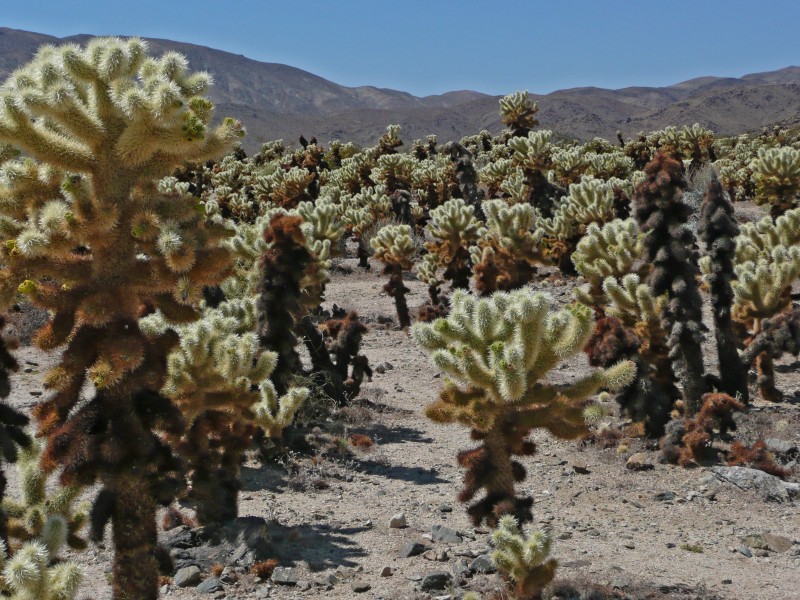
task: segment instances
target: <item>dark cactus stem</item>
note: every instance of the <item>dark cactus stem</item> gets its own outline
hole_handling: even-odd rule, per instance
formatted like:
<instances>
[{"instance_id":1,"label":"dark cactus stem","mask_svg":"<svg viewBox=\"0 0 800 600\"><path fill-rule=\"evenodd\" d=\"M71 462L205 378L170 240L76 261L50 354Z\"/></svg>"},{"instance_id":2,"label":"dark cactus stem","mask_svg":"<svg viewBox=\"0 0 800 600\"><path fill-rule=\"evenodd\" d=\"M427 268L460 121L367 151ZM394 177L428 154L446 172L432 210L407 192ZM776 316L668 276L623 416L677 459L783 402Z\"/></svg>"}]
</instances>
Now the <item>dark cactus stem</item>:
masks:
<instances>
[{"instance_id":1,"label":"dark cactus stem","mask_svg":"<svg viewBox=\"0 0 800 600\"><path fill-rule=\"evenodd\" d=\"M470 258L468 250L462 246L459 246L454 253L452 258L443 274L445 279L451 281L452 289L460 289L469 290L469 280L471 275ZM433 305L439 302L434 302L432 297Z\"/></svg>"},{"instance_id":2,"label":"dark cactus stem","mask_svg":"<svg viewBox=\"0 0 800 600\"><path fill-rule=\"evenodd\" d=\"M668 342L673 369L682 383L682 393L687 414L693 416L700 410L702 396L708 391L705 379L701 345L706 329L702 322L702 301L697 280L699 275L695 237L686 225L691 209L682 199L686 184L681 163L660 152L645 168L646 180L636 188L634 215L645 235L645 258L654 266L649 278L649 284L655 297L667 293L669 299L664 318L669 335Z\"/></svg>"},{"instance_id":3,"label":"dark cactus stem","mask_svg":"<svg viewBox=\"0 0 800 600\"><path fill-rule=\"evenodd\" d=\"M531 442L524 442L515 435L510 438L507 434L512 427L502 421L498 421L487 433L472 431L472 437L483 442L478 448L459 452L457 457L460 465L466 469L464 480L465 485L457 498L462 502L470 502L481 489L486 493L481 499L468 506L467 512L472 522L477 526L485 523L495 528L500 518L507 514L513 515L522 524L533 520L532 511L533 500L529 496L517 497L515 485L525 479L525 469L520 463L512 459L512 454L532 456L535 451L535 445Z\"/></svg>"},{"instance_id":4,"label":"dark cactus stem","mask_svg":"<svg viewBox=\"0 0 800 600\"><path fill-rule=\"evenodd\" d=\"M0 401L0 448L2 459L7 462L15 462L17 457L17 446L27 447L31 441L24 432L24 428L29 422L29 418L7 405L4 401ZM18 364L10 353L4 338L0 335L0 398L5 399L10 393L9 373L18 370ZM8 550L8 542L7 519L0 509L0 538ZM0 504L4 497L7 482L4 471L0 468ZM2 330L6 320L0 315L0 330Z\"/></svg>"},{"instance_id":5,"label":"dark cactus stem","mask_svg":"<svg viewBox=\"0 0 800 600\"><path fill-rule=\"evenodd\" d=\"M643 423L646 435L656 438L662 436L669 420L674 401L679 394L672 380L668 362L662 360L662 366L667 368L667 374L659 373L658 364L651 364L647 359L653 360L660 356L665 356L666 352L659 353L657 348L649 348L647 353L642 353L642 341L617 318L604 316L601 309L593 334L585 348L591 365L607 369L622 360L632 360L636 366L636 375L634 381L617 394L616 399L624 413L637 422Z\"/></svg>"},{"instance_id":6,"label":"dark cactus stem","mask_svg":"<svg viewBox=\"0 0 800 600\"><path fill-rule=\"evenodd\" d=\"M131 473L127 476L121 476L109 489L114 497L111 515L114 547L113 578L114 598L120 600L157 600L159 594L157 574L159 565L156 557L158 553L156 521L156 503L151 494L147 481Z\"/></svg>"},{"instance_id":7,"label":"dark cactus stem","mask_svg":"<svg viewBox=\"0 0 800 600\"><path fill-rule=\"evenodd\" d=\"M409 327L411 324L410 315L405 296L410 290L404 284L401 265L397 264L388 264L384 269L383 274L390 276L389 282L384 286L384 291L390 296L394 298L399 323L402 328Z\"/></svg>"},{"instance_id":8,"label":"dark cactus stem","mask_svg":"<svg viewBox=\"0 0 800 600\"><path fill-rule=\"evenodd\" d=\"M278 360L272 379L279 395L286 394L291 378L303 368L296 348L297 340L294 334L295 320L302 311L300 300L302 289L301 283L307 266L313 262L313 257L307 247L301 229L302 217L278 215L273 218L264 234L268 247L261 260L261 279L258 290L260 295L257 306L259 316L258 333L261 346L278 354Z\"/></svg>"},{"instance_id":9,"label":"dark cactus stem","mask_svg":"<svg viewBox=\"0 0 800 600\"><path fill-rule=\"evenodd\" d=\"M481 205L484 196L482 192L478 187L478 175L472 161L472 155L462 144L454 143L451 149L451 160L456 162L455 168L458 185L458 190L460 197L464 199L465 203L473 207L474 211L475 217L481 220L485 219Z\"/></svg>"},{"instance_id":10,"label":"dark cactus stem","mask_svg":"<svg viewBox=\"0 0 800 600\"><path fill-rule=\"evenodd\" d=\"M783 395L775 385L774 364L774 359L779 358L786 352L797 357L800 352L800 308L794 308L789 312L780 314L762 322L760 326L760 331L750 342L742 353L741 358L745 368L755 364L758 377L757 384L762 397L767 400L777 402L783 400Z\"/></svg>"},{"instance_id":11,"label":"dark cactus stem","mask_svg":"<svg viewBox=\"0 0 800 600\"><path fill-rule=\"evenodd\" d=\"M547 179L544 173L538 170L526 170L525 174L528 191L526 201L537 209L543 218L553 218L555 207L555 198L559 190L551 183Z\"/></svg>"},{"instance_id":12,"label":"dark cactus stem","mask_svg":"<svg viewBox=\"0 0 800 600\"><path fill-rule=\"evenodd\" d=\"M705 243L711 259L712 270L709 280L719 365L720 390L746 404L749 400L747 381L747 367L742 364L737 348L738 342L734 329L731 311L734 298L731 282L735 277L734 272L735 239L739 232L739 227L734 217L734 210L730 201L725 197L721 184L716 178L711 181L701 206L698 233Z\"/></svg>"},{"instance_id":13,"label":"dark cactus stem","mask_svg":"<svg viewBox=\"0 0 800 600\"><path fill-rule=\"evenodd\" d=\"M365 248L361 240L358 240L357 249L358 266L366 270L370 270L371 267L368 261L370 254Z\"/></svg>"}]
</instances>

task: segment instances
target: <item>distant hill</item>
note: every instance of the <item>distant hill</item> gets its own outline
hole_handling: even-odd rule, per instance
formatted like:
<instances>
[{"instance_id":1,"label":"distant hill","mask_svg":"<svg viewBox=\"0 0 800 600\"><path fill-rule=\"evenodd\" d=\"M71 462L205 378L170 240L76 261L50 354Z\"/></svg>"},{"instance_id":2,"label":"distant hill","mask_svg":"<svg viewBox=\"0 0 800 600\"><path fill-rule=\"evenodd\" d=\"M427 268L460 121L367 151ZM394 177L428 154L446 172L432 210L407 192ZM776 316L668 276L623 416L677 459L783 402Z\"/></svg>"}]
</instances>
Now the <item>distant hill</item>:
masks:
<instances>
[{"instance_id":1,"label":"distant hill","mask_svg":"<svg viewBox=\"0 0 800 600\"><path fill-rule=\"evenodd\" d=\"M494 133L499 132L498 97L474 91L455 91L440 95L418 97L402 91L368 86L346 87L288 65L255 61L239 55L192 44L158 39L148 39L152 51L157 54L171 49L185 54L193 70L206 70L214 75L215 85L210 95L218 106L217 114L239 118L249 130L245 145L252 150L265 140L282 138L291 144L301 135L317 137L323 144L333 139L372 145L390 123L400 124L405 143L435 133L442 140L451 140L486 129ZM776 71L752 74L739 78L701 77L666 87L631 87L615 90L590 87L569 89L532 97L540 101L540 125L564 136L585 140L598 135L612 140L619 129L626 136L671 125L699 123L725 136L758 129L774 124L795 122L800 114L800 67L789 67ZM0 27L0 80L30 59L40 45L87 41L91 36L79 35L64 38Z\"/></svg>"}]
</instances>

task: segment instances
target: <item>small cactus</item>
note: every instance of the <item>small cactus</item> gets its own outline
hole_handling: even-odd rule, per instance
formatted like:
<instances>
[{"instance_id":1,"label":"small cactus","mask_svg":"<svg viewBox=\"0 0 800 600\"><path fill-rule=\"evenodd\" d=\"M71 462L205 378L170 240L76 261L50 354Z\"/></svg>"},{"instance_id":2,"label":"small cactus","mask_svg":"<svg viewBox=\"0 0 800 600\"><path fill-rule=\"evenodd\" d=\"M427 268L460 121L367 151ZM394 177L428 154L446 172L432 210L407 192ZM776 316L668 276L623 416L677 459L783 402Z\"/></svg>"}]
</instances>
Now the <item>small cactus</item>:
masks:
<instances>
[{"instance_id":1,"label":"small cactus","mask_svg":"<svg viewBox=\"0 0 800 600\"><path fill-rule=\"evenodd\" d=\"M417 250L411 227L407 225L386 225L377 232L370 242L376 258L385 264L383 273L390 276L389 282L384 286L384 291L394 299L400 327L408 327L411 323L405 295L410 290L404 285L402 272L413 268L413 258L416 254Z\"/></svg>"},{"instance_id":2,"label":"small cactus","mask_svg":"<svg viewBox=\"0 0 800 600\"><path fill-rule=\"evenodd\" d=\"M551 539L548 533L541 531L536 531L526 536L514 516L506 515L500 519L497 529L492 532L491 538L495 548L491 556L493 561L501 572L513 585L514 597L519 600L541 600L544 588L554 577L558 561L549 558L551 547Z\"/></svg>"}]
</instances>

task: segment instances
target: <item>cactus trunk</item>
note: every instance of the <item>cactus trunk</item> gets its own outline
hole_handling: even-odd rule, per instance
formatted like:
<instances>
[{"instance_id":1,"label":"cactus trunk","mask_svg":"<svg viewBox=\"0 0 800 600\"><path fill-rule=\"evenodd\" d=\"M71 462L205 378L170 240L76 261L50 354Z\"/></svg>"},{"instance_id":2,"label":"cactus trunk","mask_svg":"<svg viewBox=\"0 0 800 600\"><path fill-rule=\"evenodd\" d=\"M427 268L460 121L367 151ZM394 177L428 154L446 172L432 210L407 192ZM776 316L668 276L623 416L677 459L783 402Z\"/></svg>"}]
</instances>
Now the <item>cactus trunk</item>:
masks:
<instances>
[{"instance_id":1,"label":"cactus trunk","mask_svg":"<svg viewBox=\"0 0 800 600\"><path fill-rule=\"evenodd\" d=\"M404 284L401 265L397 264L388 264L384 270L384 274L389 274L390 278L384 289L388 295L394 298L399 323L402 328L409 327L411 323L409 309L406 301L405 294L410 291Z\"/></svg>"},{"instance_id":2,"label":"cactus trunk","mask_svg":"<svg viewBox=\"0 0 800 600\"><path fill-rule=\"evenodd\" d=\"M156 504L144 479L133 473L121 477L108 486L116 496L113 513L113 540L115 552L113 567L113 600L156 600L158 596L158 566L157 559Z\"/></svg>"},{"instance_id":3,"label":"cactus trunk","mask_svg":"<svg viewBox=\"0 0 800 600\"><path fill-rule=\"evenodd\" d=\"M223 523L235 519L238 515L238 493L240 485L238 468L235 473L225 469L214 469L204 473L196 471L193 480L193 486L192 497L195 502L195 509L198 522L203 525L213 523Z\"/></svg>"}]
</instances>

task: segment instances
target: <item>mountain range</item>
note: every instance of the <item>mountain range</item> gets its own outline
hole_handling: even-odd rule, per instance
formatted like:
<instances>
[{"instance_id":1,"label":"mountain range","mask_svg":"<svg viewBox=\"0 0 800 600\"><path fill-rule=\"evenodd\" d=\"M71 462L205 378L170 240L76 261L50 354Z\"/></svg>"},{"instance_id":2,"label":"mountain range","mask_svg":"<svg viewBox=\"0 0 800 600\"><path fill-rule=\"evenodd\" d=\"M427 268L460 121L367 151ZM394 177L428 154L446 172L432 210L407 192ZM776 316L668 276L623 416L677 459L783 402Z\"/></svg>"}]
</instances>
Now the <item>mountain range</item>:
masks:
<instances>
[{"instance_id":1,"label":"mountain range","mask_svg":"<svg viewBox=\"0 0 800 600\"><path fill-rule=\"evenodd\" d=\"M192 70L205 70L213 75L215 84L209 95L217 106L217 114L239 118L248 129L245 146L252 151L264 141L281 138L292 144L301 134L308 138L314 136L323 143L336 139L367 145L375 143L388 124L400 124L405 142L434 133L444 142L486 129L493 133L499 133L498 97L466 90L422 97L396 90L368 86L346 87L288 65L262 62L212 48L170 40L146 38L154 55L170 50L185 54ZM685 125L697 122L721 135L731 135L800 120L800 67L788 67L780 70L746 75L740 78L702 77L663 87L629 87L615 90L592 87L573 88L530 97L539 101L541 126L562 136L584 140L599 136L614 140L617 130L628 136L670 125ZM41 44L86 43L90 35L77 35L64 38L0 27L0 81L30 59Z\"/></svg>"}]
</instances>

